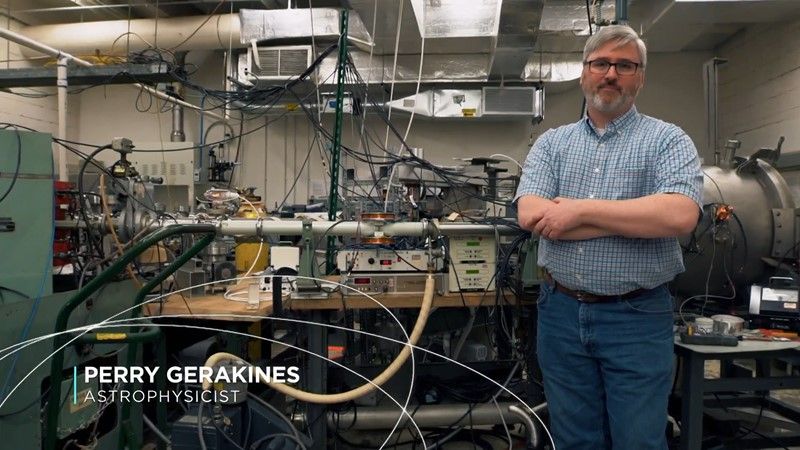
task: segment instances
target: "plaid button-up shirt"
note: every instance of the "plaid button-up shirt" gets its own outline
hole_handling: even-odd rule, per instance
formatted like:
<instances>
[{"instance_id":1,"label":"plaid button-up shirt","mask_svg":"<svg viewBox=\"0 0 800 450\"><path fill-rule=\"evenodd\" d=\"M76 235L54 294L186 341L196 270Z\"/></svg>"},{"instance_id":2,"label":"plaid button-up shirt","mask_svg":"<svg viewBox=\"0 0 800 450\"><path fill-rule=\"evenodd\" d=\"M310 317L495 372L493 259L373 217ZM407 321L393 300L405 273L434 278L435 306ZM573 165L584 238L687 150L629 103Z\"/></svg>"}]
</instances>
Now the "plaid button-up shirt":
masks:
<instances>
[{"instance_id":1,"label":"plaid button-up shirt","mask_svg":"<svg viewBox=\"0 0 800 450\"><path fill-rule=\"evenodd\" d=\"M535 195L544 198L604 199L617 200L636 198L659 193L679 193L691 198L702 208L703 177L696 149L690 138L679 127L639 113L633 108L609 124L604 132L595 128L587 116L578 122L546 131L535 143L527 157L515 200L526 195ZM577 241L540 239L538 261L560 283L570 288L605 295L621 294L641 288L652 288L669 281L684 270L681 248L676 238L641 239L613 236Z\"/></svg>"}]
</instances>

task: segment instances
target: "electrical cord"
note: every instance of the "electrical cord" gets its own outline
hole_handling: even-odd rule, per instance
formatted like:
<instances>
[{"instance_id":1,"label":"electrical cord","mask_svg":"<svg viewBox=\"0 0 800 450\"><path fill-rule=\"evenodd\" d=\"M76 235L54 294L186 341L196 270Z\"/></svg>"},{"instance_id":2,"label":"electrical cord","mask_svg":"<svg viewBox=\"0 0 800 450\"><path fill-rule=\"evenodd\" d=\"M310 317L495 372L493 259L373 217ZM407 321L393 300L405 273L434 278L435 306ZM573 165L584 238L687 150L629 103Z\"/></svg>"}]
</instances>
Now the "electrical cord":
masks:
<instances>
[{"instance_id":1,"label":"electrical cord","mask_svg":"<svg viewBox=\"0 0 800 450\"><path fill-rule=\"evenodd\" d=\"M411 355L411 346L404 346L396 358L377 376L370 382L345 392L334 394L319 394L300 390L284 384L276 383L267 383L268 386L284 394L303 401L322 404L340 403L352 400L372 391L395 375ZM435 287L434 279L430 274L426 280L426 285L417 320L407 341L412 345L416 344L423 331L431 309ZM205 366L213 367L224 360L237 361L249 364L237 356L229 353L219 352L206 359ZM208 390L211 383L203 382L203 389Z\"/></svg>"},{"instance_id":2,"label":"electrical cord","mask_svg":"<svg viewBox=\"0 0 800 450\"><path fill-rule=\"evenodd\" d=\"M2 291L5 291L13 293L27 299L30 299L30 297L24 293L18 290L2 286L0 286L0 298L4 298L2 296Z\"/></svg>"},{"instance_id":3,"label":"electrical cord","mask_svg":"<svg viewBox=\"0 0 800 450\"><path fill-rule=\"evenodd\" d=\"M86 210L91 210L91 206L87 203L84 188L84 175L90 160L94 160L97 155L104 150L112 148L110 144L106 144L97 148L85 159L81 165L78 176L78 182L79 202L81 206L79 209L80 214L86 225L87 243L89 248L90 254L94 253L94 247L97 246L96 253L99 257L103 258L104 254L102 250L102 244L95 243L89 219Z\"/></svg>"},{"instance_id":4,"label":"electrical cord","mask_svg":"<svg viewBox=\"0 0 800 450\"><path fill-rule=\"evenodd\" d=\"M17 155L15 167L14 172L12 176L11 181L5 192L0 196L0 203L2 203L8 196L11 193L20 174L21 161L22 157L22 140L20 132L18 127L12 124L0 123L2 125L2 129L13 127L15 134L17 142Z\"/></svg>"},{"instance_id":5,"label":"electrical cord","mask_svg":"<svg viewBox=\"0 0 800 450\"><path fill-rule=\"evenodd\" d=\"M300 439L295 436L291 434L285 433L276 433L268 435L257 440L250 446L249 450L259 450L263 444L267 443L271 440L278 438L284 438L290 440L296 444L296 449L306 450L306 447Z\"/></svg>"}]
</instances>

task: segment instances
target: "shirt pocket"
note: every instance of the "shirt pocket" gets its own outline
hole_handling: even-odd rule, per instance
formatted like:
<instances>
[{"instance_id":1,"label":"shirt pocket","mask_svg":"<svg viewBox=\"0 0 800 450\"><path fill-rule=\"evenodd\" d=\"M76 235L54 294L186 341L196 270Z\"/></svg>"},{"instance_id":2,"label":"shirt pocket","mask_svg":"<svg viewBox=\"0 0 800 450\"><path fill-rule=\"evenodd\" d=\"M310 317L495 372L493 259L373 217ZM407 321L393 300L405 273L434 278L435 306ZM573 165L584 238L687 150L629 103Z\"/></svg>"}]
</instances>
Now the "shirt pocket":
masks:
<instances>
[{"instance_id":1,"label":"shirt pocket","mask_svg":"<svg viewBox=\"0 0 800 450\"><path fill-rule=\"evenodd\" d=\"M608 198L614 200L621 200L641 197L647 195L647 168L643 167L627 167L629 168L616 169L609 172L609 182L610 190Z\"/></svg>"}]
</instances>

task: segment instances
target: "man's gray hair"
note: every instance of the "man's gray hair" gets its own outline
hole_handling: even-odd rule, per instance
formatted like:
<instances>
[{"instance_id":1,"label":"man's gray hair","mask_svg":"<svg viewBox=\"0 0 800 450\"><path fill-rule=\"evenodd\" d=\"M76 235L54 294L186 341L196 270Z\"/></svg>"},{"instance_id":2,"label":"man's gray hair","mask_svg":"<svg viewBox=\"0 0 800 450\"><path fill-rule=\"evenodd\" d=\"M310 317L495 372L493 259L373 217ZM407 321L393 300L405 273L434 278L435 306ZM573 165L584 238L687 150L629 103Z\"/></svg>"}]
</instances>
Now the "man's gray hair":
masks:
<instances>
[{"instance_id":1,"label":"man's gray hair","mask_svg":"<svg viewBox=\"0 0 800 450\"><path fill-rule=\"evenodd\" d=\"M623 46L632 43L636 44L640 58L640 69L644 69L647 62L647 52L646 45L634 30L628 26L622 25L609 25L601 28L587 40L583 53L583 60L586 61L589 55L594 52L607 43L612 42L616 42L617 46Z\"/></svg>"}]
</instances>

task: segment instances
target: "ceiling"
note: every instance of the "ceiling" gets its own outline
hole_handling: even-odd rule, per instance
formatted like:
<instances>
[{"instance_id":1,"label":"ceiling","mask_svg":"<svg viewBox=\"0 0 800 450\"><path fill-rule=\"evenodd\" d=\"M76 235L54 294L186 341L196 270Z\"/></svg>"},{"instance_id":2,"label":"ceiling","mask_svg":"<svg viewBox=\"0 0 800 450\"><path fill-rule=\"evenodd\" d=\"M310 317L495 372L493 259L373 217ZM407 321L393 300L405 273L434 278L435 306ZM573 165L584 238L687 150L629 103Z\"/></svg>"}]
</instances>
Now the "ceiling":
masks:
<instances>
[{"instance_id":1,"label":"ceiling","mask_svg":"<svg viewBox=\"0 0 800 450\"><path fill-rule=\"evenodd\" d=\"M776 22L800 17L799 0L629 0L629 14L632 26L644 32L652 51L711 50L748 24ZM271 9L315 7L340 7L346 5L359 12L372 11L373 0L113 0L0 0L0 14L9 15L26 25L37 25L146 18L163 18L237 12L241 9ZM563 39L552 34L587 34L585 0L544 0L540 26L543 51L553 50L559 51L580 49L583 40L577 39L571 49L564 48ZM392 0L378 0L381 21L376 41L387 40L383 44L392 44L395 25L390 11L397 3ZM614 16L614 0L603 1L603 17L608 20ZM508 8L515 13L508 16L506 20L519 19L524 11L524 1L506 0L521 3L521 8ZM443 0L419 0L435 5ZM372 22L366 17L361 17L364 24Z\"/></svg>"},{"instance_id":2,"label":"ceiling","mask_svg":"<svg viewBox=\"0 0 800 450\"><path fill-rule=\"evenodd\" d=\"M143 18L171 17L237 12L241 9L272 9L287 8L289 0L227 0L223 2L216 0L50 0L0 0L0 5L14 18L28 25L35 25ZM294 7L306 7L310 1L314 7L341 7L340 0L301 0L291 2Z\"/></svg>"},{"instance_id":3,"label":"ceiling","mask_svg":"<svg viewBox=\"0 0 800 450\"><path fill-rule=\"evenodd\" d=\"M0 0L0 12L30 26L27 30L35 38L34 27L45 25L143 19L167 20L182 17L237 13L242 9L261 10L277 24L276 29L294 27L285 20L284 10L293 9L305 19L307 15L298 9L348 7L351 11L351 31L360 25L364 41L371 41L373 54L381 55L379 79L415 80L419 72L424 80L483 80L552 81L574 80L581 69L581 52L589 33L585 0L211 0ZM651 52L711 51L749 24L778 22L800 18L800 0L628 0L630 24L643 35ZM615 0L590 0L600 5L600 18L606 21L614 20ZM398 77L384 72L394 65L395 48L399 48ZM419 69L422 32L425 34L424 67ZM361 45L353 58L364 59L371 54ZM48 44L66 51L67 37ZM339 27L335 15L326 25L335 32ZM71 30L66 35L72 39L76 32ZM240 47L248 46L247 39L243 39ZM461 7L469 1L470 9ZM216 45L216 37L210 41Z\"/></svg>"}]
</instances>

